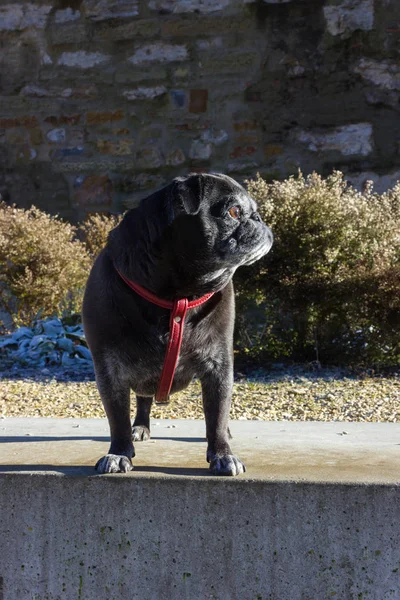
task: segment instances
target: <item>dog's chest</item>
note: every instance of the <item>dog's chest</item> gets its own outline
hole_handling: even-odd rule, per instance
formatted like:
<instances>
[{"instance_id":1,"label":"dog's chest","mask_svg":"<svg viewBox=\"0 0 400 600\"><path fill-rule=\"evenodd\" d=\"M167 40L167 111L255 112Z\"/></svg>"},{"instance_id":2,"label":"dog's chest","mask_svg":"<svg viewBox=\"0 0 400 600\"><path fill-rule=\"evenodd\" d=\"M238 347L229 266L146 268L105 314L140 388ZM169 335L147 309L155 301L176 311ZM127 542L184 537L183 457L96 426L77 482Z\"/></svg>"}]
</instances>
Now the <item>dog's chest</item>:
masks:
<instances>
[{"instance_id":1,"label":"dog's chest","mask_svg":"<svg viewBox=\"0 0 400 600\"><path fill-rule=\"evenodd\" d=\"M125 372L129 379L131 388L139 395L149 396L155 394L160 380L168 348L170 337L170 330L165 327L155 327L149 334L146 341L133 344L124 354L123 360ZM190 323L184 325L181 346L175 371L171 393L184 389L198 372L204 351L201 345L202 338L201 327L194 327Z\"/></svg>"}]
</instances>

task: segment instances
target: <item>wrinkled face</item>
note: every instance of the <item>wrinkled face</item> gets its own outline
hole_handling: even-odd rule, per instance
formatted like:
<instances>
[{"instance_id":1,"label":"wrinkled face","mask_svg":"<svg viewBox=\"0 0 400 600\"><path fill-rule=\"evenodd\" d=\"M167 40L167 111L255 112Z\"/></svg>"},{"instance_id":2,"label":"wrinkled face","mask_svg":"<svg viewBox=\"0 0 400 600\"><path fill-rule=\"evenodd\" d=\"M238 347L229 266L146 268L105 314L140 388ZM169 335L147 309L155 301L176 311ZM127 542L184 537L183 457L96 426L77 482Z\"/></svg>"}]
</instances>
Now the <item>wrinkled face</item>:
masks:
<instances>
[{"instance_id":1,"label":"wrinkled face","mask_svg":"<svg viewBox=\"0 0 400 600\"><path fill-rule=\"evenodd\" d=\"M184 207L186 218L184 216L185 226L179 218L176 223L180 230L176 232L175 241L179 239L179 254L188 256L195 261L201 257L204 265L209 271L226 270L232 273L240 266L252 264L266 254L271 248L273 241L272 232L261 219L258 213L256 204L243 187L226 175L218 174L204 174L200 176L192 175L180 183L179 196Z\"/></svg>"},{"instance_id":2,"label":"wrinkled face","mask_svg":"<svg viewBox=\"0 0 400 600\"><path fill-rule=\"evenodd\" d=\"M272 232L260 218L255 201L249 196L244 188L228 176L220 174L192 174L186 177L176 178L169 189L168 214L169 223L163 235L158 254L162 265L161 271L173 272L176 279L201 283L214 281L221 285L230 279L238 267L251 264L259 259L269 251L273 242Z\"/></svg>"},{"instance_id":3,"label":"wrinkled face","mask_svg":"<svg viewBox=\"0 0 400 600\"><path fill-rule=\"evenodd\" d=\"M258 260L270 250L273 242L273 236L271 231L262 220L257 211L256 202L237 184L229 189L222 187L219 194L219 198L209 207L213 225L217 230L215 240L215 250L223 261L233 266L249 265Z\"/></svg>"}]
</instances>

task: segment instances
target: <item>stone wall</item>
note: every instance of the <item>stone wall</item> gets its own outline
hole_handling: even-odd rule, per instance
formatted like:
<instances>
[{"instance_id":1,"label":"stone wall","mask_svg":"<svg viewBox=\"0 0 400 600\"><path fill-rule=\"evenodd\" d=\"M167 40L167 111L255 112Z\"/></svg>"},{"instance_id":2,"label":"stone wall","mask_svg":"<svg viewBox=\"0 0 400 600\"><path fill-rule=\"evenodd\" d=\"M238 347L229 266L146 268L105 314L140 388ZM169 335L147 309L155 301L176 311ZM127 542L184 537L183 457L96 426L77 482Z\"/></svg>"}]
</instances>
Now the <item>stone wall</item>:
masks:
<instances>
[{"instance_id":1,"label":"stone wall","mask_svg":"<svg viewBox=\"0 0 400 600\"><path fill-rule=\"evenodd\" d=\"M179 174L195 170L221 170L241 180L260 172L270 179L285 177L301 168L305 173L315 170L325 174L338 167L359 185L372 176L383 189L400 177L400 2L396 0L73 0L15 2L0 1L0 88L0 190L5 200L26 207L32 204L75 220L95 211L120 211Z\"/></svg>"}]
</instances>

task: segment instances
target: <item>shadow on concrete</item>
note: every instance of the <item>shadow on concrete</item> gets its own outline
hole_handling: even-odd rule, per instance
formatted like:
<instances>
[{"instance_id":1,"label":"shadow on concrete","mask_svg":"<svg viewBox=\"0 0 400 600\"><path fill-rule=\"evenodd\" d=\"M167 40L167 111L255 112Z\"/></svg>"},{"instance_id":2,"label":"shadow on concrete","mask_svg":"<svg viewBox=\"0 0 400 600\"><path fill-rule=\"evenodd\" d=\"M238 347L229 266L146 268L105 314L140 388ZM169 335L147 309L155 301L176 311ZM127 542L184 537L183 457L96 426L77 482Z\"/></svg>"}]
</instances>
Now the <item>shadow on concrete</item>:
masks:
<instances>
[{"instance_id":1,"label":"shadow on concrete","mask_svg":"<svg viewBox=\"0 0 400 600\"><path fill-rule=\"evenodd\" d=\"M64 466L60 465L39 464L32 465L28 463L23 465L0 465L0 475L6 473L16 473L16 474L45 472L58 473L66 476L103 477L103 475L98 474L94 467L87 466L71 465ZM174 467L146 466L134 465L134 469L130 476L137 474L159 474L177 476L197 477L196 476L206 477L211 475L208 468ZM113 474L114 477L120 474Z\"/></svg>"},{"instance_id":2,"label":"shadow on concrete","mask_svg":"<svg viewBox=\"0 0 400 600\"><path fill-rule=\"evenodd\" d=\"M133 475L135 472L140 473L155 473L168 475L191 476L189 477L198 476L202 476L202 477L210 475L209 469L206 467L202 468L182 467L161 467L147 466L147 467L134 464L134 468Z\"/></svg>"},{"instance_id":3,"label":"shadow on concrete","mask_svg":"<svg viewBox=\"0 0 400 600\"><path fill-rule=\"evenodd\" d=\"M188 438L180 437L169 437L165 436L165 437L152 436L150 440L157 441L170 441L179 442L190 443L188 442L204 443L207 441L206 437L192 437ZM141 442L134 442L134 444L137 443L143 443Z\"/></svg>"},{"instance_id":4,"label":"shadow on concrete","mask_svg":"<svg viewBox=\"0 0 400 600\"><path fill-rule=\"evenodd\" d=\"M76 436L32 436L0 436L0 443L26 443L72 441L90 441L107 443L110 442L110 437ZM152 441L168 441L188 443L190 442L201 443L206 443L206 438L200 437L186 438L164 437L152 437ZM146 442L136 441L135 440L134 445L139 444L146 444Z\"/></svg>"},{"instance_id":5,"label":"shadow on concrete","mask_svg":"<svg viewBox=\"0 0 400 600\"><path fill-rule=\"evenodd\" d=\"M0 475L4 473L12 473L21 474L25 473L46 472L58 473L70 476L92 476L97 474L94 467L74 465L68 466L41 464L25 464L23 465L0 465Z\"/></svg>"},{"instance_id":6,"label":"shadow on concrete","mask_svg":"<svg viewBox=\"0 0 400 600\"><path fill-rule=\"evenodd\" d=\"M0 443L18 443L49 442L72 441L86 441L88 440L98 442L102 442L106 443L110 441L109 436L105 437L79 436L60 436L56 437L44 436L0 436Z\"/></svg>"}]
</instances>

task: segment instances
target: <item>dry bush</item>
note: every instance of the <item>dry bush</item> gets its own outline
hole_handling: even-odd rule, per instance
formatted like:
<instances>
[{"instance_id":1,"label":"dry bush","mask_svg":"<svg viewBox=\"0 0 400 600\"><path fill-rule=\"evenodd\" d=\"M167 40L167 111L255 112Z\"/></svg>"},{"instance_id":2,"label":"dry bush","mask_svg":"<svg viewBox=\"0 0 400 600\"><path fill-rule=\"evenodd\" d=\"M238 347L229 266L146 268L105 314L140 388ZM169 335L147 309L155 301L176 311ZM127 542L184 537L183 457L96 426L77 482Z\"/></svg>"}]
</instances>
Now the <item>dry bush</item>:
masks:
<instances>
[{"instance_id":1,"label":"dry bush","mask_svg":"<svg viewBox=\"0 0 400 600\"><path fill-rule=\"evenodd\" d=\"M91 257L94 259L106 245L110 231L117 226L122 219L124 215L114 215L108 216L100 214L93 215L90 215L80 226L84 243Z\"/></svg>"},{"instance_id":2,"label":"dry bush","mask_svg":"<svg viewBox=\"0 0 400 600\"><path fill-rule=\"evenodd\" d=\"M84 287L89 272L91 261L84 245L76 239L76 229L71 225L47 214L34 207L28 210L21 209L1 203L0 208L0 310L12 315L15 324L27 323L36 316L59 315L80 310Z\"/></svg>"},{"instance_id":3,"label":"dry bush","mask_svg":"<svg viewBox=\"0 0 400 600\"><path fill-rule=\"evenodd\" d=\"M305 178L300 174L285 181L268 184L259 176L248 184L249 191L259 204L260 213L273 230L275 241L271 253L253 267L250 273L244 269L235 277L241 303L247 311L247 318L241 327L241 347L253 356L278 357L285 355L300 359L320 360L340 362L394 362L400 357L400 343L398 327L400 323L400 302L398 292L400 273L400 184L381 196L375 193L370 183L362 194L348 185L339 171L324 179L315 173Z\"/></svg>"}]
</instances>

